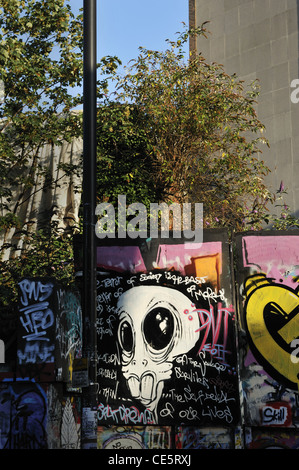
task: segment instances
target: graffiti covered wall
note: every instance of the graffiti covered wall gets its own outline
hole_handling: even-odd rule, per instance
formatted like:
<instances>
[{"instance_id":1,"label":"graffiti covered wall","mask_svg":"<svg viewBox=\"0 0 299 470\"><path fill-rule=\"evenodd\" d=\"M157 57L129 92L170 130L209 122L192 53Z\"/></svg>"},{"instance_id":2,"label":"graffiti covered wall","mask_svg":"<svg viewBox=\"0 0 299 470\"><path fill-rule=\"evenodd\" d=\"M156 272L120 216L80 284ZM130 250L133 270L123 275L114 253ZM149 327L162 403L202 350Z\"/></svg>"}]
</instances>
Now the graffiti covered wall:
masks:
<instances>
[{"instance_id":1,"label":"graffiti covered wall","mask_svg":"<svg viewBox=\"0 0 299 470\"><path fill-rule=\"evenodd\" d=\"M298 405L299 363L299 314L298 278L299 272L299 232L263 232L239 235L236 239L237 257L237 268L236 281L238 285L238 301L240 313L239 325L242 348L240 348L241 362L241 381L244 398L244 423L246 428L246 447L252 448L263 447L298 447L299 439L294 429L298 427L299 419ZM258 431L251 427L261 427Z\"/></svg>"},{"instance_id":2,"label":"graffiti covered wall","mask_svg":"<svg viewBox=\"0 0 299 470\"><path fill-rule=\"evenodd\" d=\"M17 357L17 375L23 378L28 377L33 378L37 376L39 381L63 381L71 383L72 379L72 365L75 358L80 358L82 353L82 316L80 299L76 293L59 285L52 279L26 278L19 282L18 326Z\"/></svg>"},{"instance_id":3,"label":"graffiti covered wall","mask_svg":"<svg viewBox=\"0 0 299 470\"><path fill-rule=\"evenodd\" d=\"M33 382L0 383L0 449L69 449L80 448L80 439L81 417L80 400L74 396L65 396L63 392L62 384L40 384Z\"/></svg>"},{"instance_id":4,"label":"graffiti covered wall","mask_svg":"<svg viewBox=\"0 0 299 470\"><path fill-rule=\"evenodd\" d=\"M82 317L80 299L78 294L57 284L53 279L41 278L22 279L19 284L19 302L14 312L3 314L1 324L1 335L7 348L5 360L0 366L0 449L72 449L81 447L81 398L78 390L72 389L72 375L74 359L81 356L82 344Z\"/></svg>"},{"instance_id":5,"label":"graffiti covered wall","mask_svg":"<svg viewBox=\"0 0 299 470\"><path fill-rule=\"evenodd\" d=\"M178 239L132 240L110 240L98 246L97 309L97 408L89 410L83 399L86 367L82 354L82 317L79 295L55 283L53 279L40 278L24 279L19 284L19 300L15 313L1 312L0 338L5 346L5 360L0 365L0 449L81 448L97 428L97 449L197 449L272 448L299 449L299 399L298 395L299 371L299 232L250 232L237 235L232 243L228 242L226 231L205 231L203 244L190 244Z\"/></svg>"},{"instance_id":6,"label":"graffiti covered wall","mask_svg":"<svg viewBox=\"0 0 299 470\"><path fill-rule=\"evenodd\" d=\"M118 446L127 445L129 437L138 441L143 447L148 447L148 429L155 429L156 435L164 434L160 441L166 449L169 443L181 449L189 439L193 446L210 446L208 435L213 427L215 441L222 442L224 446L235 447L234 438L240 419L238 370L235 333L236 328L231 279L231 260L225 232L205 234L204 244L187 244L174 240L151 240L139 245L103 245L98 248L98 294L97 299L98 321L98 381L99 385L98 420L98 439L101 447L105 447L105 443L118 442ZM116 428L124 426L142 427L136 439L136 430L125 433L125 437L117 433ZM194 437L194 426L203 428L201 436Z\"/></svg>"}]
</instances>

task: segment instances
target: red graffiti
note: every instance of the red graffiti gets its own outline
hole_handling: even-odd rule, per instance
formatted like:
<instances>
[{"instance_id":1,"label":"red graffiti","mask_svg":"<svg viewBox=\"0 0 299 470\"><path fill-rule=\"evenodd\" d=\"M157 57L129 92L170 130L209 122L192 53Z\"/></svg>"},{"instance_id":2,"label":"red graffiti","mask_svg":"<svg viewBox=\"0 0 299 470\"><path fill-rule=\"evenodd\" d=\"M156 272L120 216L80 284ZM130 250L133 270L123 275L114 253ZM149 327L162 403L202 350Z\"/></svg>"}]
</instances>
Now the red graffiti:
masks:
<instances>
[{"instance_id":1,"label":"red graffiti","mask_svg":"<svg viewBox=\"0 0 299 470\"><path fill-rule=\"evenodd\" d=\"M231 305L227 307L223 307L221 303L219 302L216 309L211 305L209 310L203 309L196 309L191 312L185 311L185 314L190 313L188 319L193 320L192 314L197 313L200 321L201 326L195 332L202 332L203 334L198 352L207 351L212 355L218 354L220 348L224 353L227 343L229 323L229 318L234 317L234 307Z\"/></svg>"}]
</instances>

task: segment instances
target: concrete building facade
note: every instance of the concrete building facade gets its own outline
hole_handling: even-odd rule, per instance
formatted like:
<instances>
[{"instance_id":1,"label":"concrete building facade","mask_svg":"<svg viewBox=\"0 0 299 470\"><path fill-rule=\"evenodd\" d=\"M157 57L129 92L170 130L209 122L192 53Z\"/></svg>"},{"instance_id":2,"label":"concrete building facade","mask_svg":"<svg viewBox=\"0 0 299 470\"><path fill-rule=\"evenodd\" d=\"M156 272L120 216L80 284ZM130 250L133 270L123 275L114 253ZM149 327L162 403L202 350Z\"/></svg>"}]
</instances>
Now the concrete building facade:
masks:
<instances>
[{"instance_id":1,"label":"concrete building facade","mask_svg":"<svg viewBox=\"0 0 299 470\"><path fill-rule=\"evenodd\" d=\"M189 17L190 27L198 26L207 20L208 40L201 36L190 42L190 49L201 53L208 63L215 62L222 64L226 73L235 74L244 81L245 89L253 81L258 79L260 83L260 94L256 108L259 120L266 126L265 137L269 140L270 148L264 146L261 156L271 171L266 180L270 191L276 192L282 180L287 193L285 200L293 214L299 217L299 183L298 179L299 163L299 134L298 130L299 110L299 30L298 26L299 0L189 0Z\"/></svg>"}]
</instances>

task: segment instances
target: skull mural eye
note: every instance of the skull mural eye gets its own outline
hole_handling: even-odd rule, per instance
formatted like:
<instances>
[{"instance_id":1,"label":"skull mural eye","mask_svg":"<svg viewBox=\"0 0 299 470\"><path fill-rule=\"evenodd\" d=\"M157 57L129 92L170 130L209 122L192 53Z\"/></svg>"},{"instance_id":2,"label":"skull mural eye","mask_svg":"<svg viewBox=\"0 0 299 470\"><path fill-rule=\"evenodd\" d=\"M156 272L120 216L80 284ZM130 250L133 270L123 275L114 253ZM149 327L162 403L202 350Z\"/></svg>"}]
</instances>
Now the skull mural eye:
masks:
<instances>
[{"instance_id":1,"label":"skull mural eye","mask_svg":"<svg viewBox=\"0 0 299 470\"><path fill-rule=\"evenodd\" d=\"M172 313L168 309L156 307L148 313L144 321L144 333L145 339L150 346L155 350L160 350L166 348L171 341L173 337L174 331L174 321Z\"/></svg>"},{"instance_id":2,"label":"skull mural eye","mask_svg":"<svg viewBox=\"0 0 299 470\"><path fill-rule=\"evenodd\" d=\"M128 321L122 321L124 322L120 325L119 332L119 337L120 345L122 346L123 350L127 352L128 353L132 352L134 345L134 338L132 328Z\"/></svg>"},{"instance_id":3,"label":"skull mural eye","mask_svg":"<svg viewBox=\"0 0 299 470\"><path fill-rule=\"evenodd\" d=\"M123 363L127 364L131 361L134 354L135 346L135 336L134 329L129 316L127 319L121 319L118 329L118 340L120 345L122 349Z\"/></svg>"}]
</instances>

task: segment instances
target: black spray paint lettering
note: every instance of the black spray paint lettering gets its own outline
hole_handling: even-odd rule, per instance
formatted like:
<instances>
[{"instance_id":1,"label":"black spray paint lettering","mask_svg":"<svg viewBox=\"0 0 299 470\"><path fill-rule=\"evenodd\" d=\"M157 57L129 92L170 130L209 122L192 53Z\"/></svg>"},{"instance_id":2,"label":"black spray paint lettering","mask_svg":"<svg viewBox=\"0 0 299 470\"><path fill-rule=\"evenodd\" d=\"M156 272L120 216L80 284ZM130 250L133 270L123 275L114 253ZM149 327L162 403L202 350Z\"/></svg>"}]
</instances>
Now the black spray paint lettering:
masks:
<instances>
[{"instance_id":1,"label":"black spray paint lettering","mask_svg":"<svg viewBox=\"0 0 299 470\"><path fill-rule=\"evenodd\" d=\"M263 419L263 424L270 424L282 425L286 422L288 413L288 411L287 407L281 407L278 409L275 408L270 406L266 406L262 411Z\"/></svg>"}]
</instances>

